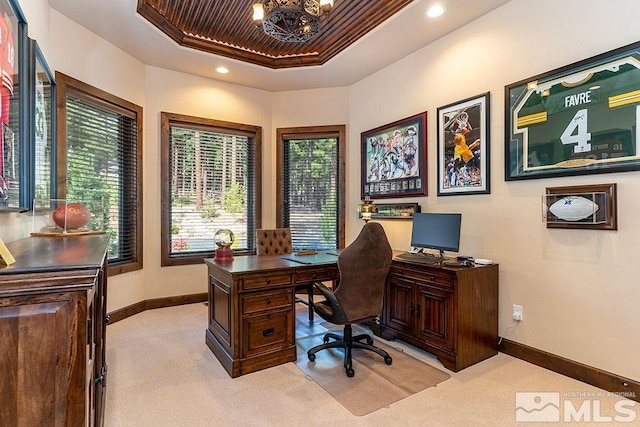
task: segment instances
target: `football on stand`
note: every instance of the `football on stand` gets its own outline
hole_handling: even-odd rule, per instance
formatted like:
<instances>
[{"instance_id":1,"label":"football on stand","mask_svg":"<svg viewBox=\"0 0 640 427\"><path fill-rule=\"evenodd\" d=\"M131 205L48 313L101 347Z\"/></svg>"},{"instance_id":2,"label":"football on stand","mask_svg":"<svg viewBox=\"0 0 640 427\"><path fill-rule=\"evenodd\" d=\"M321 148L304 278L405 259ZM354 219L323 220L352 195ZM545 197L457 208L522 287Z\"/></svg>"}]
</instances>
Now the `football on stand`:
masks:
<instances>
[{"instance_id":1,"label":"football on stand","mask_svg":"<svg viewBox=\"0 0 640 427\"><path fill-rule=\"evenodd\" d=\"M77 203L69 203L58 208L53 212L52 217L55 224L62 229L73 230L81 228L87 225L91 219L91 213L84 205Z\"/></svg>"},{"instance_id":2,"label":"football on stand","mask_svg":"<svg viewBox=\"0 0 640 427\"><path fill-rule=\"evenodd\" d=\"M580 221L593 215L598 211L599 207L596 203L584 197L578 196L568 196L554 202L549 208L549 211L558 218L567 221Z\"/></svg>"}]
</instances>

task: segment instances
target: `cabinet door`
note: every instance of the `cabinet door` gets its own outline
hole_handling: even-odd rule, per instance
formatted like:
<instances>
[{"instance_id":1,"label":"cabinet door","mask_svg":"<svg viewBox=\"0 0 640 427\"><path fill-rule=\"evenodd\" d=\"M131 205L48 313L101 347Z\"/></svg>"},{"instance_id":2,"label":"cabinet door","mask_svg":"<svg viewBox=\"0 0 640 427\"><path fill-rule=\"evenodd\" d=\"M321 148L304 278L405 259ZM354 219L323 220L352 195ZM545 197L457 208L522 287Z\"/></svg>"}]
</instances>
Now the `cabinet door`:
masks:
<instances>
[{"instance_id":1,"label":"cabinet door","mask_svg":"<svg viewBox=\"0 0 640 427\"><path fill-rule=\"evenodd\" d=\"M230 286L218 280L210 274L209 277L209 289L208 293L209 297L209 329L224 347L229 354L234 355L233 329L232 328L233 322L232 317L233 309L232 305L233 301L233 297Z\"/></svg>"},{"instance_id":2,"label":"cabinet door","mask_svg":"<svg viewBox=\"0 0 640 427\"><path fill-rule=\"evenodd\" d=\"M452 292L428 286L416 285L416 294L417 307L416 305L417 338L426 342L444 349L454 351L455 324L453 292Z\"/></svg>"},{"instance_id":3,"label":"cabinet door","mask_svg":"<svg viewBox=\"0 0 640 427\"><path fill-rule=\"evenodd\" d=\"M67 301L55 301L9 306L0 306L0 364L2 374L0 386L0 425L23 425L27 426L68 425L67 412L67 405L82 403L78 398L73 402L67 401L70 381L69 368L74 362L69 355L76 350L70 319L72 315L71 304ZM76 425L81 425L84 421L78 417Z\"/></svg>"},{"instance_id":4,"label":"cabinet door","mask_svg":"<svg viewBox=\"0 0 640 427\"><path fill-rule=\"evenodd\" d=\"M415 306L412 296L413 283L395 275L391 274L388 277L387 293L384 314L384 324L389 327L399 332L410 334L413 328L413 317Z\"/></svg>"}]
</instances>

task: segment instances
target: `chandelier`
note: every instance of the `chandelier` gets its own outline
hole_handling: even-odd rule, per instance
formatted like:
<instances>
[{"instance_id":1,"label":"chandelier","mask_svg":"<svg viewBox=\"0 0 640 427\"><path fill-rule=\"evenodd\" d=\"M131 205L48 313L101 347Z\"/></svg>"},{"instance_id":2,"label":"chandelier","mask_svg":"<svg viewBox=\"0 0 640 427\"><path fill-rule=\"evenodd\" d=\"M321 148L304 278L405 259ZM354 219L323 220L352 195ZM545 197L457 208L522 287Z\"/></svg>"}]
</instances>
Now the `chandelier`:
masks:
<instances>
[{"instance_id":1,"label":"chandelier","mask_svg":"<svg viewBox=\"0 0 640 427\"><path fill-rule=\"evenodd\" d=\"M318 34L321 28L320 17L330 13L333 7L333 0L263 0L253 5L253 20L257 27L261 25L265 34L284 42L305 42Z\"/></svg>"}]
</instances>

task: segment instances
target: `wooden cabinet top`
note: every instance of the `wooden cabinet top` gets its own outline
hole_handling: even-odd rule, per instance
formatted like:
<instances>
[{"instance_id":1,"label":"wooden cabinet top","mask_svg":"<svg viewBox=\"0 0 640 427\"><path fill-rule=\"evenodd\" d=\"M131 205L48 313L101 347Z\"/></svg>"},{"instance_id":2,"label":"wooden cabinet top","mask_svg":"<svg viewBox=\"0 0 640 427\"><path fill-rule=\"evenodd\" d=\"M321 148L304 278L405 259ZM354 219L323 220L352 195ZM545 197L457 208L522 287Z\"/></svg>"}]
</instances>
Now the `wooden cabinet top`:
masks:
<instances>
[{"instance_id":1,"label":"wooden cabinet top","mask_svg":"<svg viewBox=\"0 0 640 427\"><path fill-rule=\"evenodd\" d=\"M0 263L0 297L28 293L40 293L65 289L87 288L91 286L103 263L108 243L108 234L69 237L30 237L5 244L17 262L8 266Z\"/></svg>"},{"instance_id":2,"label":"wooden cabinet top","mask_svg":"<svg viewBox=\"0 0 640 427\"><path fill-rule=\"evenodd\" d=\"M6 245L16 260L14 264L7 266L0 263L0 281L4 275L54 271L89 268L99 268L102 262L108 240L108 234L71 237L31 237L7 243Z\"/></svg>"}]
</instances>

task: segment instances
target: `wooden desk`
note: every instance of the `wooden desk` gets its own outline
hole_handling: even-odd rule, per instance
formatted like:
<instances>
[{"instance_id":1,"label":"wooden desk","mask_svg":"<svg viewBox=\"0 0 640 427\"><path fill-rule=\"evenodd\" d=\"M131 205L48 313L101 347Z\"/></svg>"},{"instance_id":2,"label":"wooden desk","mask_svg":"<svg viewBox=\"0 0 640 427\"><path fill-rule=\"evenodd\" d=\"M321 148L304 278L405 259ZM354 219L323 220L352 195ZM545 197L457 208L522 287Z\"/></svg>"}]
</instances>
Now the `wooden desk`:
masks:
<instances>
[{"instance_id":1,"label":"wooden desk","mask_svg":"<svg viewBox=\"0 0 640 427\"><path fill-rule=\"evenodd\" d=\"M209 315L205 341L232 378L237 376L296 360L294 287L314 281L338 280L337 261L321 264L302 264L276 256L249 256L235 258L231 263L218 263L213 259L207 259ZM497 354L498 324L498 265L467 268L460 268L421 264L394 259L387 282L380 335L386 339L399 338L436 355L448 369L456 371Z\"/></svg>"},{"instance_id":2,"label":"wooden desk","mask_svg":"<svg viewBox=\"0 0 640 427\"><path fill-rule=\"evenodd\" d=\"M208 327L206 331L206 342L231 377L235 377L269 367L296 360L295 333L295 314L294 291L295 286L317 281L332 281L339 277L336 255L335 261L315 264L304 264L286 259L280 256L263 256L236 257L232 262L220 263L212 259L205 259L208 269L208 294L209 310Z\"/></svg>"}]
</instances>

